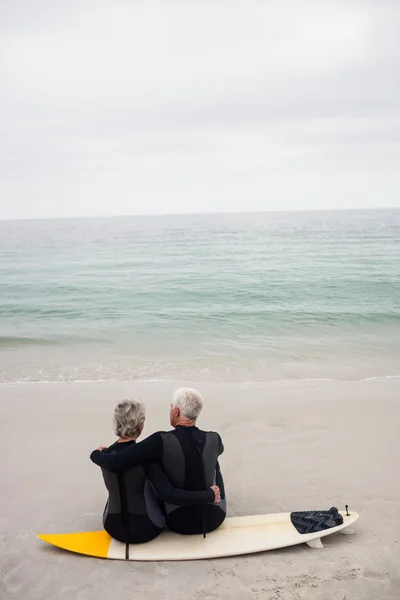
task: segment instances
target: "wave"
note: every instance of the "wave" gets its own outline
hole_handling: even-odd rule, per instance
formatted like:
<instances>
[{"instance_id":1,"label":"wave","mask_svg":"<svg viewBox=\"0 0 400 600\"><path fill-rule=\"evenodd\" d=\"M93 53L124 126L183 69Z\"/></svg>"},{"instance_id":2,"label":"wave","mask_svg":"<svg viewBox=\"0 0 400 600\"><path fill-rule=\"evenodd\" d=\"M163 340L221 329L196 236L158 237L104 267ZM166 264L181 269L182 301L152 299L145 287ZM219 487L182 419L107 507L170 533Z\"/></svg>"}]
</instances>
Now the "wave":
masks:
<instances>
[{"instance_id":1,"label":"wave","mask_svg":"<svg viewBox=\"0 0 400 600\"><path fill-rule=\"evenodd\" d=\"M219 381L207 380L196 381L191 379L181 378L152 378L146 379L140 378L118 379L114 378L106 379L103 378L99 379L57 379L27 380L13 379L6 381L0 381L0 386L13 385L28 385L55 384L59 385L68 384L87 384L110 383L128 383L133 381L138 384L171 383L180 384L184 383L192 385L216 385L221 386L225 385L230 386L234 385L243 386L264 385L282 383L328 382L333 383L362 383L375 381L400 379L400 374L396 375L387 375L367 377L356 379L326 378L291 378L273 379L257 380L253 381L249 380Z\"/></svg>"},{"instance_id":2,"label":"wave","mask_svg":"<svg viewBox=\"0 0 400 600\"><path fill-rule=\"evenodd\" d=\"M0 336L0 346L14 346L41 345L48 345L57 344L57 340L53 339L46 338L42 338L23 336Z\"/></svg>"},{"instance_id":3,"label":"wave","mask_svg":"<svg viewBox=\"0 0 400 600\"><path fill-rule=\"evenodd\" d=\"M86 343L90 344L95 343L109 342L110 340L102 338L80 337L76 335L60 335L56 337L40 337L18 336L0 336L0 348L13 347L40 346L54 346L78 343Z\"/></svg>"}]
</instances>

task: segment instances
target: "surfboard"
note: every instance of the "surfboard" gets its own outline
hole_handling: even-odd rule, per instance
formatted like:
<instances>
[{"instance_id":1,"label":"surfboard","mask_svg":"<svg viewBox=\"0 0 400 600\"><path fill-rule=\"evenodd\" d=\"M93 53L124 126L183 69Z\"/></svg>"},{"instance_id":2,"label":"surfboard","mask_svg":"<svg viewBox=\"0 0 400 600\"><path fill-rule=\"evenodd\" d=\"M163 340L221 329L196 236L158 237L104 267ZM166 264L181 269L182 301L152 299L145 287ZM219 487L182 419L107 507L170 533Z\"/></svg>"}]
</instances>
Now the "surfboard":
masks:
<instances>
[{"instance_id":1,"label":"surfboard","mask_svg":"<svg viewBox=\"0 0 400 600\"><path fill-rule=\"evenodd\" d=\"M291 521L289 513L283 513L227 518L217 530L207 534L206 539L201 535L184 536L167 530L154 540L143 544L124 544L113 539L104 531L99 531L63 534L38 534L41 540L63 549L77 553L102 558L138 561L178 561L225 557L261 552L305 543L314 548L323 548L322 538L344 530L354 523L360 517L355 511L348 514L342 511L343 524L318 532L303 534L298 533Z\"/></svg>"}]
</instances>

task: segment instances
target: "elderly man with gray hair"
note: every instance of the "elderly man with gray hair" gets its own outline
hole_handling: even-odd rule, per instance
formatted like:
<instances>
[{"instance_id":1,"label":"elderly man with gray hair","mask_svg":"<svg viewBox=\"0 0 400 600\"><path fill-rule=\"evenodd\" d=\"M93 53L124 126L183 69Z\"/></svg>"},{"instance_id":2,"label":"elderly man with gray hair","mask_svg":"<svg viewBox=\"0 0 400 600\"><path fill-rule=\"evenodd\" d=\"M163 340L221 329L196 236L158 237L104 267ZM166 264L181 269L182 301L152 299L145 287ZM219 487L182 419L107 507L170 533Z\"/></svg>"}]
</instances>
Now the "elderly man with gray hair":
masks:
<instances>
[{"instance_id":1,"label":"elderly man with gray hair","mask_svg":"<svg viewBox=\"0 0 400 600\"><path fill-rule=\"evenodd\" d=\"M200 505L182 505L165 502L168 528L183 534L205 534L219 527L226 517L226 502L223 481L218 460L224 449L220 435L215 432L206 432L197 428L196 422L203 406L203 399L197 390L186 388L179 388L174 393L170 408L170 423L174 430L166 432L156 432L143 441L133 445L116 454L104 453L101 449L93 451L90 458L103 469L113 472L125 471L145 462L156 462L160 464L169 480L174 488L190 491L204 491L216 484L220 490L220 502Z\"/></svg>"}]
</instances>

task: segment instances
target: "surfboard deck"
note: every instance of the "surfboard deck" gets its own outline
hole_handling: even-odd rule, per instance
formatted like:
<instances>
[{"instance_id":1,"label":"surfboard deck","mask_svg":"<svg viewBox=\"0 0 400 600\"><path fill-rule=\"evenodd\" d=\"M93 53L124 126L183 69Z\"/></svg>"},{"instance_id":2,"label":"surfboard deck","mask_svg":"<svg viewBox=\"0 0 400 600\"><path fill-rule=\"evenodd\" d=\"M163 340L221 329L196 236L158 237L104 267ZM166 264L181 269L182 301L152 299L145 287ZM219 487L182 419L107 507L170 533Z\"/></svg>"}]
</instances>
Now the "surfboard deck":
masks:
<instances>
[{"instance_id":1,"label":"surfboard deck","mask_svg":"<svg viewBox=\"0 0 400 600\"><path fill-rule=\"evenodd\" d=\"M167 530L154 540L143 544L125 544L112 539L104 530L89 532L62 534L39 534L38 537L45 542L66 550L95 557L121 560L144 561L174 561L193 560L224 557L261 552L306 543L312 548L323 547L320 539L343 530L353 524L359 517L358 513L352 512L347 516L345 512L341 512L344 520L343 524L318 532L306 534L299 534L290 520L290 513L283 513L227 518L218 530L207 534L206 539L201 535L181 535Z\"/></svg>"}]
</instances>

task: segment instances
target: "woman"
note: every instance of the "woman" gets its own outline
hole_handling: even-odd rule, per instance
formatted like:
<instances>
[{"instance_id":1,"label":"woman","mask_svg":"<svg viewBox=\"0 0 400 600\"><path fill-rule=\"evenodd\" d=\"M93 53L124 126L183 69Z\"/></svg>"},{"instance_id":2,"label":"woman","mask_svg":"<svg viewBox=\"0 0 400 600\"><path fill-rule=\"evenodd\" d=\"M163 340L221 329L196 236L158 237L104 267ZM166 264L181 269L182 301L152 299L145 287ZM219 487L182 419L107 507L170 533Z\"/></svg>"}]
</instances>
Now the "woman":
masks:
<instances>
[{"instance_id":1,"label":"woman","mask_svg":"<svg viewBox=\"0 0 400 600\"><path fill-rule=\"evenodd\" d=\"M155 538L161 533L165 526L165 513L163 505L160 499L171 504L184 505L201 505L220 502L219 487L215 486L205 491L188 491L174 488L169 481L160 465L156 464L141 464L125 471L114 473L102 469L103 476L109 495L103 517L104 528L110 536L124 543L143 543ZM134 444L142 432L145 420L145 407L136 400L123 399L114 410L114 430L119 440L107 448L103 448L101 452L112 453L117 453Z\"/></svg>"}]
</instances>

